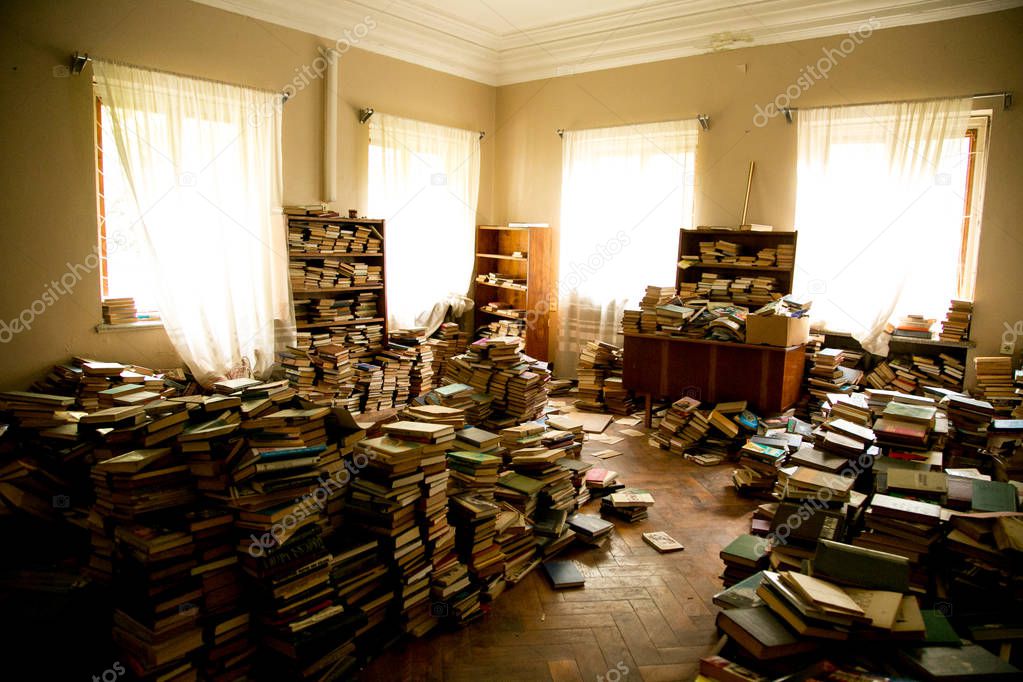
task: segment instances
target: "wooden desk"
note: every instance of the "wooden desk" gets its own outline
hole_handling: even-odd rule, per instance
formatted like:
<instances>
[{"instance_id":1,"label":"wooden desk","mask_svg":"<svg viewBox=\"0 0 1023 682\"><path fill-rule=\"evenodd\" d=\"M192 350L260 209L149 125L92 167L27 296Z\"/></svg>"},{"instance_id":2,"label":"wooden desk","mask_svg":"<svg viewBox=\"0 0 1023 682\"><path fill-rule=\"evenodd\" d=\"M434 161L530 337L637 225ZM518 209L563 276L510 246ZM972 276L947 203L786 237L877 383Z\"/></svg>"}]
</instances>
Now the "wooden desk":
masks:
<instances>
[{"instance_id":1,"label":"wooden desk","mask_svg":"<svg viewBox=\"0 0 1023 682\"><path fill-rule=\"evenodd\" d=\"M646 425L651 426L651 406L653 398L674 400L687 395L707 403L746 399L751 409L763 413L781 412L795 404L800 396L805 365L805 346L800 345L787 348L637 333L625 333L624 349L623 386L645 397Z\"/></svg>"}]
</instances>

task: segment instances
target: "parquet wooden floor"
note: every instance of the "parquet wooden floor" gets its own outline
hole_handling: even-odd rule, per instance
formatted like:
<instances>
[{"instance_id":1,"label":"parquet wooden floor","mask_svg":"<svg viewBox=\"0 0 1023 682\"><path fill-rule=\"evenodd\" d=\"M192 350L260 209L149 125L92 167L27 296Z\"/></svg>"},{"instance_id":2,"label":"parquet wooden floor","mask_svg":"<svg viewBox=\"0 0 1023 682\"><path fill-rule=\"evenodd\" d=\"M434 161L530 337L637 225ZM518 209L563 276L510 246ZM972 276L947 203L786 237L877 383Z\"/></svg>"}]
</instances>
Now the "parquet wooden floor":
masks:
<instances>
[{"instance_id":1,"label":"parquet wooden floor","mask_svg":"<svg viewBox=\"0 0 1023 682\"><path fill-rule=\"evenodd\" d=\"M719 549L748 528L748 514L757 503L737 497L730 485L731 466L702 467L649 445L645 437L627 437L615 446L591 441L584 445L583 458L603 466L591 453L610 448L624 452L602 464L620 473L619 479L628 485L650 490L657 500L647 520L632 524L617 520L614 539L608 552L573 546L557 556L577 560L586 577L586 586L578 589L554 591L540 567L499 597L483 619L459 631L434 631L421 640L405 641L375 660L359 675L361 681L429 680L461 681L648 682L687 681L694 678L699 658L707 654L717 640L714 623L717 611L711 596L721 589ZM642 541L641 533L664 529L685 546L684 551L661 555ZM582 511L597 514L600 501L590 501ZM615 434L623 429L614 423L604 433Z\"/></svg>"}]
</instances>

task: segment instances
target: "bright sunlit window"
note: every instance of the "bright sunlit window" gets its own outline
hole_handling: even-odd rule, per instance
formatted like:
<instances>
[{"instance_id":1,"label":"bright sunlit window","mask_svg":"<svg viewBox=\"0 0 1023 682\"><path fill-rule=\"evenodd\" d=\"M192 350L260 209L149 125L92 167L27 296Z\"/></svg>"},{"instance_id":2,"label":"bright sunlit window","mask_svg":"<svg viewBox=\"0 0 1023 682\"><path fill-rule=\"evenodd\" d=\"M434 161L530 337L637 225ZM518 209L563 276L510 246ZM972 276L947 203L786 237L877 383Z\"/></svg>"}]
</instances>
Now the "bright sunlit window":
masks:
<instances>
[{"instance_id":1,"label":"bright sunlit window","mask_svg":"<svg viewBox=\"0 0 1023 682\"><path fill-rule=\"evenodd\" d=\"M812 315L830 330L851 332L871 352L887 353L884 325L911 313L941 320L952 298L972 300L988 119L970 115L969 100L939 101L801 111L796 224L799 234L794 290L814 297Z\"/></svg>"},{"instance_id":2,"label":"bright sunlit window","mask_svg":"<svg viewBox=\"0 0 1023 682\"><path fill-rule=\"evenodd\" d=\"M101 295L103 299L133 298L139 319L158 317L158 308L154 280L146 256L142 223L131 192L127 176L121 164L113 134L109 111L97 97L97 148L96 152L97 164L99 225L99 249L101 266Z\"/></svg>"}]
</instances>

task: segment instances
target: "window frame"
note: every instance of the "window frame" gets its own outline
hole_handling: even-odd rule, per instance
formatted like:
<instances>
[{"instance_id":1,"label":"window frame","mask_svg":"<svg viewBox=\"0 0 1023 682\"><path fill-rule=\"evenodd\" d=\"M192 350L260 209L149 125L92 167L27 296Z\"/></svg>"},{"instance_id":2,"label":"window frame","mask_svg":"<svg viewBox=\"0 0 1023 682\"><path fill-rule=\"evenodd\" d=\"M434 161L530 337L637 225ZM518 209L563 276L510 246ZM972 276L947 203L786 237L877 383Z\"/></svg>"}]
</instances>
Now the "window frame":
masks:
<instances>
[{"instance_id":1,"label":"window frame","mask_svg":"<svg viewBox=\"0 0 1023 682\"><path fill-rule=\"evenodd\" d=\"M109 297L109 275L106 203L103 134L103 104L101 98L94 94L95 138L94 142L96 162L95 167L97 195L97 233L100 276L100 305ZM101 321L95 328L98 333L121 331L143 330L153 328L163 328L162 319L138 319L129 323L109 324Z\"/></svg>"}]
</instances>

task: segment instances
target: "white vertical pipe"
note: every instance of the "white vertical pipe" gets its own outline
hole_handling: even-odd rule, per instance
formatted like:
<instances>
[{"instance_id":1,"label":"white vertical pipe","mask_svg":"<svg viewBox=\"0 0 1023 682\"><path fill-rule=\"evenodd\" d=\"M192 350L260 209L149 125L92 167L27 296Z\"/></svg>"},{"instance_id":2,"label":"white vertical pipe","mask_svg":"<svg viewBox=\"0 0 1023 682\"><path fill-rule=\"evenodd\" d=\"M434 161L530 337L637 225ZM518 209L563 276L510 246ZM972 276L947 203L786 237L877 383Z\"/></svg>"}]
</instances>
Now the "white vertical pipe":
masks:
<instances>
[{"instance_id":1,"label":"white vertical pipe","mask_svg":"<svg viewBox=\"0 0 1023 682\"><path fill-rule=\"evenodd\" d=\"M336 200L338 143L338 102L339 98L338 83L338 53L320 48L321 53L327 62L324 86L324 138L323 161L323 200L325 204Z\"/></svg>"}]
</instances>

